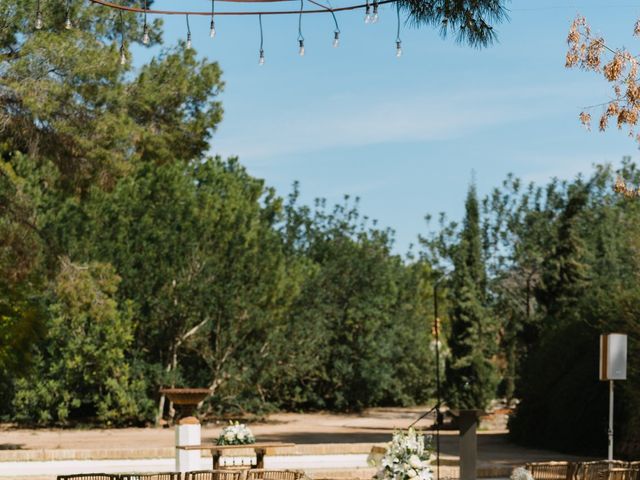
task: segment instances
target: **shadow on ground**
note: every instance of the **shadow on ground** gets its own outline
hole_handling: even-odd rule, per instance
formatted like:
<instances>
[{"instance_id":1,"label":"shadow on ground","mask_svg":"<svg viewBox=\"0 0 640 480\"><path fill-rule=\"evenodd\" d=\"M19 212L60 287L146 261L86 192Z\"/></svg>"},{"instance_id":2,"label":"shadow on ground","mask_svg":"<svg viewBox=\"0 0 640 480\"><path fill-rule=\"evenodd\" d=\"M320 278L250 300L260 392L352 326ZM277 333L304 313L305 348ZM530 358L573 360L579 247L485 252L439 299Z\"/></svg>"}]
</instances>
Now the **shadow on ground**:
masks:
<instances>
[{"instance_id":1,"label":"shadow on ground","mask_svg":"<svg viewBox=\"0 0 640 480\"><path fill-rule=\"evenodd\" d=\"M6 443L2 443L4 444L0 444L0 450L19 450L23 449L24 445L25 444Z\"/></svg>"}]
</instances>

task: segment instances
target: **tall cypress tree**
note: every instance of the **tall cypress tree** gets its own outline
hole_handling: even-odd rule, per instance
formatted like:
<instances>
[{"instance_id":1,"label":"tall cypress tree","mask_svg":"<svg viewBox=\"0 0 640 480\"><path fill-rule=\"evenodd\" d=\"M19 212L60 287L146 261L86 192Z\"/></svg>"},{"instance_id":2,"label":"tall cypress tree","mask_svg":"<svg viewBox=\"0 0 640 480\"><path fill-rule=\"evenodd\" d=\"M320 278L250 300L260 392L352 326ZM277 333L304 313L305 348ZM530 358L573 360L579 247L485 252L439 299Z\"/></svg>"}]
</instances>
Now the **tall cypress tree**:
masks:
<instances>
[{"instance_id":1,"label":"tall cypress tree","mask_svg":"<svg viewBox=\"0 0 640 480\"><path fill-rule=\"evenodd\" d=\"M462 409L484 409L495 395L498 376L492 357L495 352L496 338L495 323L490 316L486 304L486 282L480 226L479 209L475 184L469 188L465 206L466 212L463 227L459 237L459 241L453 251L454 270L451 285L451 335L449 341L451 355L446 364L446 388L445 397L450 407Z\"/></svg>"}]
</instances>

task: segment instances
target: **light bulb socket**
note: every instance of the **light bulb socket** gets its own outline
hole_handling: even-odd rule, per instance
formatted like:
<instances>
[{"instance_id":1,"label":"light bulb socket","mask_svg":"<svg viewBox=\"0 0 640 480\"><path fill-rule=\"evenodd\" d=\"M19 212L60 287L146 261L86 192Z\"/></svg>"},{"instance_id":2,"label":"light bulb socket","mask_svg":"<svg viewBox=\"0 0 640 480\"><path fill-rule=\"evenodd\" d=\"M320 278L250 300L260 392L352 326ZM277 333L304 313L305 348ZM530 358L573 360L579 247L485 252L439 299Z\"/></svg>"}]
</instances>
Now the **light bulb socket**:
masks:
<instances>
[{"instance_id":1,"label":"light bulb socket","mask_svg":"<svg viewBox=\"0 0 640 480\"><path fill-rule=\"evenodd\" d=\"M374 3L373 10L373 14L371 19L371 23L377 23L379 18L378 9L378 4L376 3Z\"/></svg>"}]
</instances>

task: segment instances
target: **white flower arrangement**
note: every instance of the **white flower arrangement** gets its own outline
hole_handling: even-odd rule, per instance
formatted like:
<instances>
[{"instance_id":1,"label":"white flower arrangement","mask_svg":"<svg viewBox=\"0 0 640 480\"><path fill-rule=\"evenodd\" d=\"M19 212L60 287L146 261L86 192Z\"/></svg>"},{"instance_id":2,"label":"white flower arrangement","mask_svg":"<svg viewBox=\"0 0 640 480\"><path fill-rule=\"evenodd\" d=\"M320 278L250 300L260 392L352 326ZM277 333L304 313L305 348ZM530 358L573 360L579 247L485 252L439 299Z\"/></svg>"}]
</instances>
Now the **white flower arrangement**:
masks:
<instances>
[{"instance_id":1,"label":"white flower arrangement","mask_svg":"<svg viewBox=\"0 0 640 480\"><path fill-rule=\"evenodd\" d=\"M254 436L250 429L244 424L230 422L230 426L224 427L217 441L217 445L243 445L252 444L256 441Z\"/></svg>"},{"instance_id":2,"label":"white flower arrangement","mask_svg":"<svg viewBox=\"0 0 640 480\"><path fill-rule=\"evenodd\" d=\"M417 433L415 429L411 428L406 432L400 431L394 433L392 439L389 443L385 454L376 462L379 469L373 478L376 480L432 480L432 471L429 463L430 451L426 444L424 435Z\"/></svg>"},{"instance_id":3,"label":"white flower arrangement","mask_svg":"<svg viewBox=\"0 0 640 480\"><path fill-rule=\"evenodd\" d=\"M531 473L526 468L522 467L518 467L513 470L511 475L510 478L512 480L534 480L534 479Z\"/></svg>"}]
</instances>

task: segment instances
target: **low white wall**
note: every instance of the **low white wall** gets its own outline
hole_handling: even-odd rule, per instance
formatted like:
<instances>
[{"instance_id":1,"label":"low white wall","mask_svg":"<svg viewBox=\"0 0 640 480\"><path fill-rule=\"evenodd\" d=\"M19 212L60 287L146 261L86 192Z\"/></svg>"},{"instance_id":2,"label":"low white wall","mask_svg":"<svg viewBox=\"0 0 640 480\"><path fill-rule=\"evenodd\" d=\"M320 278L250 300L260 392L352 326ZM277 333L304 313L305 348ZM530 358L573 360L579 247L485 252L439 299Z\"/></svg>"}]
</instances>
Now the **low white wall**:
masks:
<instances>
[{"instance_id":1,"label":"low white wall","mask_svg":"<svg viewBox=\"0 0 640 480\"><path fill-rule=\"evenodd\" d=\"M0 477L9 477L47 475L51 476L80 473L110 473L175 471L175 458L160 458L158 459L120 460L73 460L49 461L0 462ZM280 469L334 469L367 468L367 454L330 454L328 455L309 455L265 456L265 468ZM200 469L210 469L212 465L211 457L200 458Z\"/></svg>"}]
</instances>

